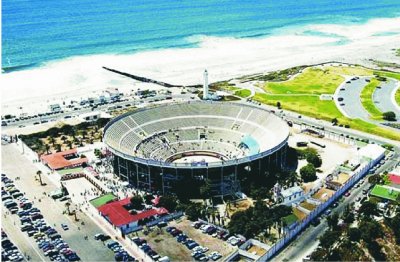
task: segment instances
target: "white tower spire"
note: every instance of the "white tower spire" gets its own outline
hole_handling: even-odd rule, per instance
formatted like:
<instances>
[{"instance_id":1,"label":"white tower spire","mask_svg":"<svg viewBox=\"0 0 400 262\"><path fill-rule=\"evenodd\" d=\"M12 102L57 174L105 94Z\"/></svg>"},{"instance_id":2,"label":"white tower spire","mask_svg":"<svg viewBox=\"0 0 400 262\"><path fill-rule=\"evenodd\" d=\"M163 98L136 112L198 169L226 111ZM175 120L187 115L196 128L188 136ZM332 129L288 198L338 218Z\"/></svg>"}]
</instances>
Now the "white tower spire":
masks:
<instances>
[{"instance_id":1,"label":"white tower spire","mask_svg":"<svg viewBox=\"0 0 400 262\"><path fill-rule=\"evenodd\" d=\"M203 92L203 98L204 100L208 99L208 73L206 68L204 72L204 77Z\"/></svg>"}]
</instances>

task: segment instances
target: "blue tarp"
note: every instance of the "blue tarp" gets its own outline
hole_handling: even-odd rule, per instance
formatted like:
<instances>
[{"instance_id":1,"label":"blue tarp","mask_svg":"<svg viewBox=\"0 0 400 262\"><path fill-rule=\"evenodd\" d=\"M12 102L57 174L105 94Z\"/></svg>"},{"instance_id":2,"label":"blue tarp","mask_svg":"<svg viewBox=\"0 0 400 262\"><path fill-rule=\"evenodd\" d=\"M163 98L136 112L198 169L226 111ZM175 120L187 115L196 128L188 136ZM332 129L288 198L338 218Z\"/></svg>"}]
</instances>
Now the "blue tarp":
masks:
<instances>
[{"instance_id":1,"label":"blue tarp","mask_svg":"<svg viewBox=\"0 0 400 262\"><path fill-rule=\"evenodd\" d=\"M242 138L241 143L241 144L245 145L249 150L250 151L249 154L251 156L259 153L260 147L258 143L253 137L249 135L246 135Z\"/></svg>"}]
</instances>

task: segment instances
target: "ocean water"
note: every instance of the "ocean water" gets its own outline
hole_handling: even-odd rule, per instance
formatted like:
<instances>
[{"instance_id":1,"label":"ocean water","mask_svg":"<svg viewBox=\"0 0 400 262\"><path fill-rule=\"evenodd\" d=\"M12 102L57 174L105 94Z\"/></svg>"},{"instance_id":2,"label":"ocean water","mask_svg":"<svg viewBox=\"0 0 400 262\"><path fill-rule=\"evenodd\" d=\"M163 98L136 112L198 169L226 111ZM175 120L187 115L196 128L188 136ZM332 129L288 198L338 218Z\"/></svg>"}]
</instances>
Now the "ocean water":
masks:
<instances>
[{"instance_id":1,"label":"ocean water","mask_svg":"<svg viewBox=\"0 0 400 262\"><path fill-rule=\"evenodd\" d=\"M124 54L156 49L193 47L200 44L203 36L246 38L247 37L261 37L283 33L286 29L294 30L298 27L317 24L354 24L363 23L370 19L388 17L400 17L400 0L394 0L312 0L286 0L282 1L260 0L231 0L167 0L120 0L116 1L80 0L2 0L2 70L8 72L40 66L47 62L77 56L97 54ZM304 31L304 35L318 35L320 32Z\"/></svg>"}]
</instances>

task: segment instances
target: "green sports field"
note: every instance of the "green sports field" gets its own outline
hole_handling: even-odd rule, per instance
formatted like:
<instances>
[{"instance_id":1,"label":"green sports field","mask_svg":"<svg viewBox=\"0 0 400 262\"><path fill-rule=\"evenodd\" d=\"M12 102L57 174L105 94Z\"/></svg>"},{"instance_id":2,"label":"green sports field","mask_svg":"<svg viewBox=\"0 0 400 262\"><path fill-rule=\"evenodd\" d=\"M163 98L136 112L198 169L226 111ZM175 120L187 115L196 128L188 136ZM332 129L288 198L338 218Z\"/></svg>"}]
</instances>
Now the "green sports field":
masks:
<instances>
[{"instance_id":1,"label":"green sports field","mask_svg":"<svg viewBox=\"0 0 400 262\"><path fill-rule=\"evenodd\" d=\"M115 197L112 193L107 193L109 194L106 194L91 200L90 203L96 208L105 204L116 199L116 195Z\"/></svg>"},{"instance_id":2,"label":"green sports field","mask_svg":"<svg viewBox=\"0 0 400 262\"><path fill-rule=\"evenodd\" d=\"M371 195L386 199L391 200L396 200L397 197L400 193L399 191L390 190L382 186L378 185L376 185L371 192Z\"/></svg>"}]
</instances>

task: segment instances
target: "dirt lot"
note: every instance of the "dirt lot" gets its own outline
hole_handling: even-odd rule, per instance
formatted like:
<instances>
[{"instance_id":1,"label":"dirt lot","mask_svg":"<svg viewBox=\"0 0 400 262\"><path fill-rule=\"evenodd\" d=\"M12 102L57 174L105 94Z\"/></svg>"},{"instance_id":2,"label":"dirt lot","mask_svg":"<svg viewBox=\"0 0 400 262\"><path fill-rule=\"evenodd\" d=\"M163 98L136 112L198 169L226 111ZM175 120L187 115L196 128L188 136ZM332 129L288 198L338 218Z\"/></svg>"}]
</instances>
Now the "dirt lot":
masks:
<instances>
[{"instance_id":1,"label":"dirt lot","mask_svg":"<svg viewBox=\"0 0 400 262\"><path fill-rule=\"evenodd\" d=\"M335 191L329 189L323 188L322 187L319 191L312 196L315 199L319 200L323 202L327 201L335 192Z\"/></svg>"},{"instance_id":2,"label":"dirt lot","mask_svg":"<svg viewBox=\"0 0 400 262\"><path fill-rule=\"evenodd\" d=\"M312 204L305 201L301 203L300 202L300 206L307 209L308 210L312 211L313 210L317 207L316 206Z\"/></svg>"},{"instance_id":3,"label":"dirt lot","mask_svg":"<svg viewBox=\"0 0 400 262\"><path fill-rule=\"evenodd\" d=\"M154 228L154 229L149 235L145 236L142 232L138 232L138 236L146 239L150 246L158 253L162 256L167 256L173 261L192 261L191 252L186 246L177 242L175 238L168 233L165 228L161 229ZM186 219L183 219L179 221L173 221L168 224L168 226L174 226L179 229L183 231L188 237L193 239L201 245L209 248L208 254L214 251L218 251L224 257L231 253L236 247L233 247L229 244L224 241L202 233L201 231L194 228L190 225L192 222ZM132 234L132 236L136 236L136 234Z\"/></svg>"},{"instance_id":4,"label":"dirt lot","mask_svg":"<svg viewBox=\"0 0 400 262\"><path fill-rule=\"evenodd\" d=\"M330 172L338 165L357 156L357 150L356 146L352 146L335 141L330 139L324 138L319 138L309 135L302 133L298 133L298 130L295 130L289 138L289 146L297 148L296 143L299 142L308 142L313 141L324 145L327 147L323 148L319 147L310 143L309 142L308 146L317 150L320 155L322 159L322 166L318 169L320 169L324 172L316 174L323 179L326 175ZM301 168L304 163L299 163L299 168Z\"/></svg>"},{"instance_id":5,"label":"dirt lot","mask_svg":"<svg viewBox=\"0 0 400 262\"><path fill-rule=\"evenodd\" d=\"M230 207L228 208L227 209L229 216L230 217L235 213L239 211L243 211L248 209L249 207L253 206L253 202L249 199L244 199L230 204Z\"/></svg>"},{"instance_id":6,"label":"dirt lot","mask_svg":"<svg viewBox=\"0 0 400 262\"><path fill-rule=\"evenodd\" d=\"M260 256L264 255L267 251L264 249L258 246L254 245L248 250L249 253L253 253L259 256Z\"/></svg>"},{"instance_id":7,"label":"dirt lot","mask_svg":"<svg viewBox=\"0 0 400 262\"><path fill-rule=\"evenodd\" d=\"M302 220L308 215L304 213L298 209L294 207L292 210L293 210L293 214L300 220Z\"/></svg>"},{"instance_id":8,"label":"dirt lot","mask_svg":"<svg viewBox=\"0 0 400 262\"><path fill-rule=\"evenodd\" d=\"M333 179L333 181L335 181L341 184L341 185L345 184L345 182L351 177L348 174L344 173L340 173L338 176Z\"/></svg>"}]
</instances>

